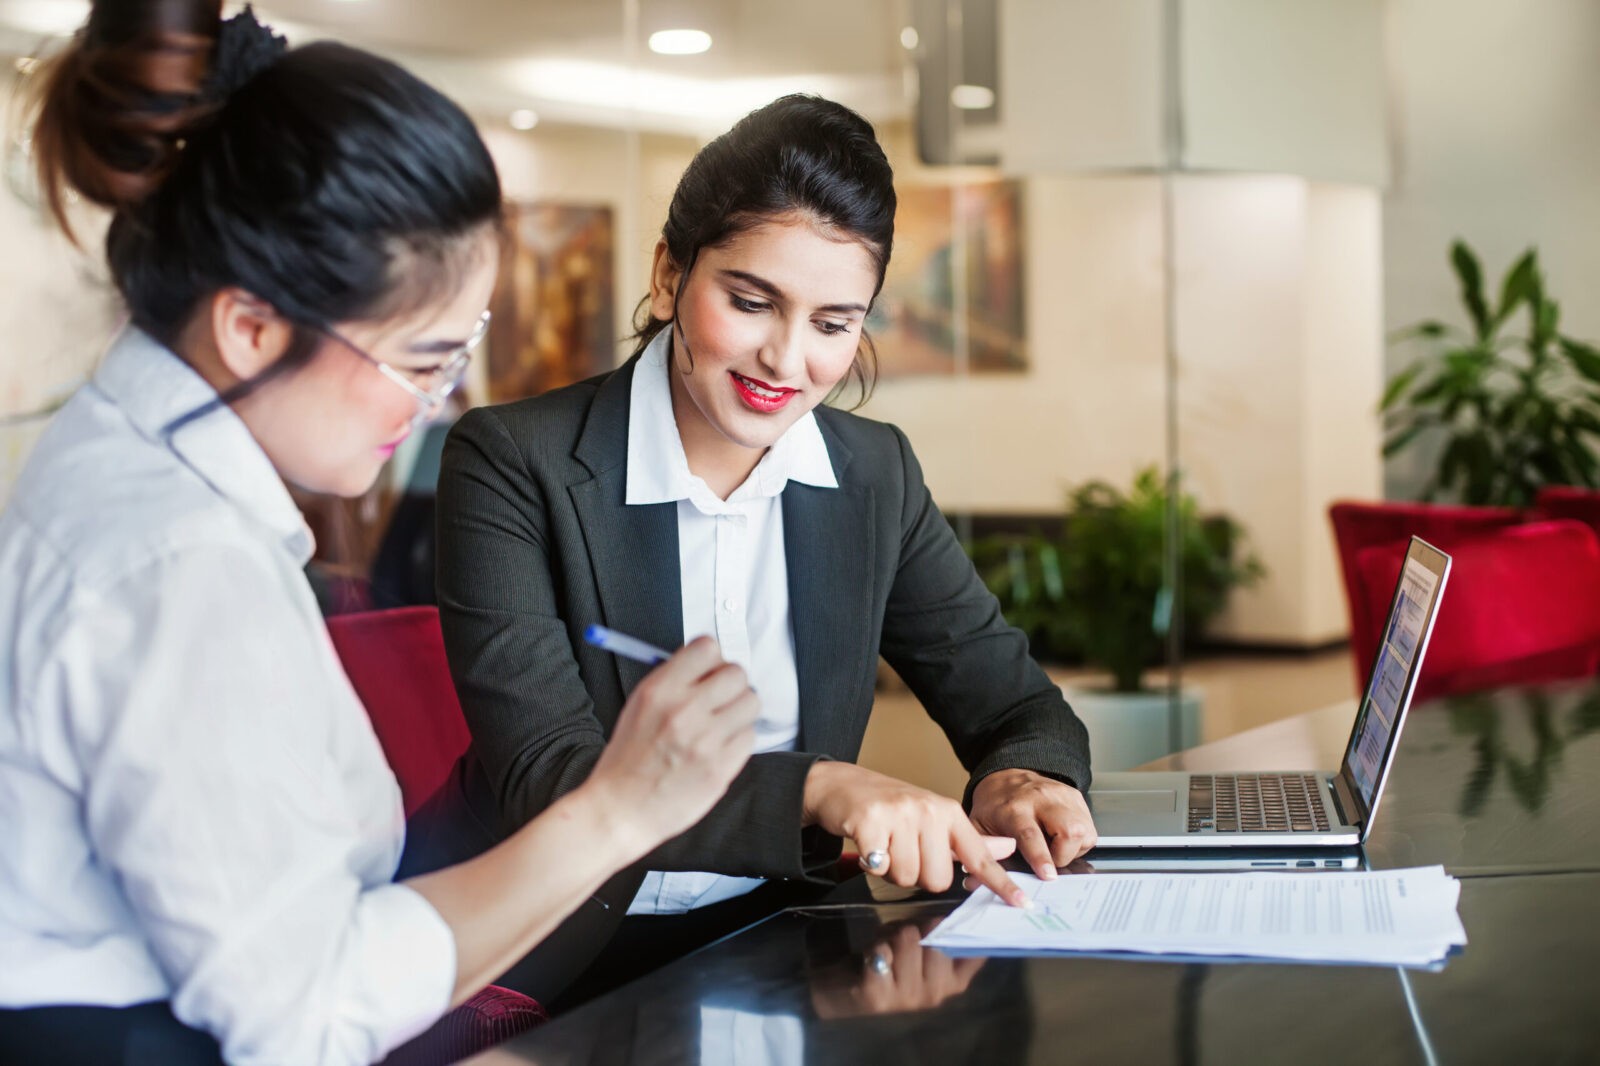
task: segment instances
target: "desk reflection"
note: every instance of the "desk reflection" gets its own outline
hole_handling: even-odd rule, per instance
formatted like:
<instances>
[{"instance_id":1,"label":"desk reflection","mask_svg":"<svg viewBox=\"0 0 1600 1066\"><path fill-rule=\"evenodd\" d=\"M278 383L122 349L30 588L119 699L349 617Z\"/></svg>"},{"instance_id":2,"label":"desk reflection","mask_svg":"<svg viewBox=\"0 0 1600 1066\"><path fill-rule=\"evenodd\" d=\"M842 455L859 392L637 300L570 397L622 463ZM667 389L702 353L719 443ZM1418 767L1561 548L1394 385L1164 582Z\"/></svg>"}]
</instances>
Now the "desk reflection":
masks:
<instances>
[{"instance_id":1,"label":"desk reflection","mask_svg":"<svg viewBox=\"0 0 1600 1066\"><path fill-rule=\"evenodd\" d=\"M787 912L623 988L473 1062L478 1066L535 1062L545 1066L623 1063L731 1063L782 1066L857 1062L921 1064L930 1061L1025 1063L1033 1014L1024 977L1024 959L953 959L919 942L955 904L950 901L912 905L827 905ZM900 1035L894 1040L863 1039L886 1026Z\"/></svg>"},{"instance_id":2,"label":"desk reflection","mask_svg":"<svg viewBox=\"0 0 1600 1066\"><path fill-rule=\"evenodd\" d=\"M828 1020L872 1015L933 1010L967 990L987 960L979 957L952 958L939 951L923 947L919 941L939 924L939 917L931 916L916 920L905 920L884 926L860 963L842 960L835 966L817 968L810 977L811 1002L818 1018Z\"/></svg>"}]
</instances>

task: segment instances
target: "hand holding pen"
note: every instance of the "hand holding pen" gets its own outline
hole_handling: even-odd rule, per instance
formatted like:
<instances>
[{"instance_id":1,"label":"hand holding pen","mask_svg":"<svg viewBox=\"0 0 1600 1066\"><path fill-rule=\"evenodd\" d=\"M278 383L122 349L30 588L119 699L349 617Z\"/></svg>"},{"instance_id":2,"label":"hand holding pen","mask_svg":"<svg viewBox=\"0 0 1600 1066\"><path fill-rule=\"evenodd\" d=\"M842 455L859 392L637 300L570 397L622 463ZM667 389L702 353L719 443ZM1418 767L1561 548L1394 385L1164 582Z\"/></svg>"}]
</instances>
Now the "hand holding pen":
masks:
<instances>
[{"instance_id":1,"label":"hand holding pen","mask_svg":"<svg viewBox=\"0 0 1600 1066\"><path fill-rule=\"evenodd\" d=\"M590 779L613 796L621 825L642 825L648 838L633 842L641 855L700 820L723 794L751 755L759 704L740 667L724 662L715 641L703 636L671 654L634 639L602 630L586 637L608 650L660 666L650 672L629 696Z\"/></svg>"},{"instance_id":2,"label":"hand holding pen","mask_svg":"<svg viewBox=\"0 0 1600 1066\"><path fill-rule=\"evenodd\" d=\"M908 806L925 814L931 801L946 814L939 839L948 839L950 851L941 858L936 843L928 852L931 867L939 867L927 877L919 876L917 858L896 842L881 850L866 850L860 859L863 870L904 886L917 885L940 892L951 884L954 862L1013 906L1027 906L1026 897L997 863L1015 850L1017 841L1008 837L985 836L979 833L954 801L933 798L930 794L848 762L819 762L807 776L807 824L819 823L831 832L863 842L863 838L876 839L878 828L871 817L854 822L857 812L879 806ZM585 630L585 640L590 644L646 664L665 662L670 653L639 640L595 624ZM821 783L834 774L854 782L854 787L826 788ZM814 815L810 805L814 793L828 794ZM829 809L842 806L843 816L828 817ZM892 854L900 854L894 870L890 870ZM862 792L870 793L871 801L861 801Z\"/></svg>"}]
</instances>

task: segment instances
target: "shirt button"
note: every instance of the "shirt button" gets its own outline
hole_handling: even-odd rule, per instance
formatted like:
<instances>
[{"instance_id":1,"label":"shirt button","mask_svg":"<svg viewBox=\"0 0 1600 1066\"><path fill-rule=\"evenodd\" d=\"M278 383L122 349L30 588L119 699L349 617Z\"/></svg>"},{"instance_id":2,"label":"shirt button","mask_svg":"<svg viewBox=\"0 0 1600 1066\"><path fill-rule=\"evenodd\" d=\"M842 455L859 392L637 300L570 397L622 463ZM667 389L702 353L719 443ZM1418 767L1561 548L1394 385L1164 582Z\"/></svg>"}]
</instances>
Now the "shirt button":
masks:
<instances>
[{"instance_id":1,"label":"shirt button","mask_svg":"<svg viewBox=\"0 0 1600 1066\"><path fill-rule=\"evenodd\" d=\"M723 601L723 609L727 612L733 612L738 607L738 601L732 598L728 598Z\"/></svg>"}]
</instances>

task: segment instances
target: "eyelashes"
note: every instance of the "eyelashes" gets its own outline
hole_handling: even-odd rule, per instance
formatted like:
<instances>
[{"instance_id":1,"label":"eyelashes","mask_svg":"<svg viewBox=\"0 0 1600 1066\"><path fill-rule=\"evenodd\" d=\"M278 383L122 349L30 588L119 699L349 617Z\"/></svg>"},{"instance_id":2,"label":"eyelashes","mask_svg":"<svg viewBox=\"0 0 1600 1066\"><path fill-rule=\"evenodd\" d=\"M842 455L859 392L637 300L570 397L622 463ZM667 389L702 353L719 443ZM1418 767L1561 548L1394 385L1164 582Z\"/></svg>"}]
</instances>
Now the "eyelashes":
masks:
<instances>
[{"instance_id":1,"label":"eyelashes","mask_svg":"<svg viewBox=\"0 0 1600 1066\"><path fill-rule=\"evenodd\" d=\"M750 300L733 293L729 293L730 305L736 310L746 314L759 314L773 309L770 303ZM814 323L818 331L828 336L836 336L850 332L850 324L823 319Z\"/></svg>"}]
</instances>

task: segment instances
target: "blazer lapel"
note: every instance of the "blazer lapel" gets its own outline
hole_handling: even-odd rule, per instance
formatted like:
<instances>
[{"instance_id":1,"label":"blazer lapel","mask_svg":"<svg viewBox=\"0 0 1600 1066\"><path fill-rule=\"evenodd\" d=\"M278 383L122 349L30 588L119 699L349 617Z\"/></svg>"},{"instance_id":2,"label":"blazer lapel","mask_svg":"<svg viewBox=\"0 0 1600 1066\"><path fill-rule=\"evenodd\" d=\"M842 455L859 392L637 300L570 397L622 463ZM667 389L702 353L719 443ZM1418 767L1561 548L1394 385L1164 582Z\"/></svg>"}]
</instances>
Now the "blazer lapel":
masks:
<instances>
[{"instance_id":1,"label":"blazer lapel","mask_svg":"<svg viewBox=\"0 0 1600 1066\"><path fill-rule=\"evenodd\" d=\"M628 506L625 502L628 413L635 357L603 382L573 453L596 476L567 487L584 537L601 604L603 625L671 651L683 644L679 548L675 503ZM625 698L652 667L612 655Z\"/></svg>"},{"instance_id":2,"label":"blazer lapel","mask_svg":"<svg viewBox=\"0 0 1600 1066\"><path fill-rule=\"evenodd\" d=\"M794 631L800 707L799 750L834 755L851 755L851 739L859 734L848 713L859 692L864 661L875 666L876 648L869 625L873 592L873 514L871 490L845 480L850 454L823 426L840 487L832 490L790 481L783 491L782 503L791 615Z\"/></svg>"}]
</instances>

